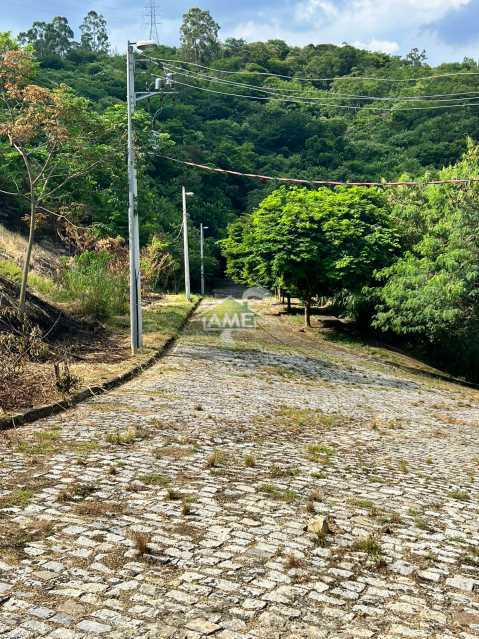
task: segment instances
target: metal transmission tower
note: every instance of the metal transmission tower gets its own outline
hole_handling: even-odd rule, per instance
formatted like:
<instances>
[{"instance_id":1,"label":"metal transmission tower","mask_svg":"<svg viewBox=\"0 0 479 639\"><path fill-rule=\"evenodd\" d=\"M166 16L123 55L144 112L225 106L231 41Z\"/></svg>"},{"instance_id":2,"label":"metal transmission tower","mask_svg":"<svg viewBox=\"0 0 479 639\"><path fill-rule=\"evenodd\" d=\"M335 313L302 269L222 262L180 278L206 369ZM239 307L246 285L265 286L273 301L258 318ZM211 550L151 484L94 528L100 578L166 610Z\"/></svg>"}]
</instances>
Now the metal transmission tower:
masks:
<instances>
[{"instance_id":1,"label":"metal transmission tower","mask_svg":"<svg viewBox=\"0 0 479 639\"><path fill-rule=\"evenodd\" d=\"M158 19L159 8L156 0L147 0L146 7L146 14L149 24L148 39L159 45Z\"/></svg>"}]
</instances>

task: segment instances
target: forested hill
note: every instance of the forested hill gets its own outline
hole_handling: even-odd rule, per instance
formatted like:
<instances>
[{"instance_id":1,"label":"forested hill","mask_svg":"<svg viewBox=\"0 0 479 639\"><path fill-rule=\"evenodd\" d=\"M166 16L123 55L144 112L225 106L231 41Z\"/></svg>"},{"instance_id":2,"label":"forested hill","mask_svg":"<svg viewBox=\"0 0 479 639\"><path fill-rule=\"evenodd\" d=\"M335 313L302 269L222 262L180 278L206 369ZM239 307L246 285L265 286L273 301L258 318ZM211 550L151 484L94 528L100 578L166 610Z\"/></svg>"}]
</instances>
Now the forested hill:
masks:
<instances>
[{"instance_id":1,"label":"forested hill","mask_svg":"<svg viewBox=\"0 0 479 639\"><path fill-rule=\"evenodd\" d=\"M416 177L457 161L466 147L467 137L479 138L478 106L448 108L456 103L475 103L474 92L479 92L479 66L472 60L430 68L424 55L415 50L404 59L344 46L313 44L299 49L279 40L246 44L240 40L219 41L213 20L200 50L189 51L184 31L182 48L158 47L147 55L154 60L138 64L138 89L142 90L157 76L173 73L173 93L141 104L150 116L137 123L147 133L152 118L154 129L169 134L175 146L167 151L178 158L241 171L294 177L363 180L394 178L406 173ZM193 223L207 223L215 237L222 236L228 221L257 205L275 184L199 172L161 159L154 150L145 155L140 192L143 239L159 228L172 232L177 228L180 185L185 181L196 196L190 204ZM92 102L92 108L103 114L115 104L125 104L126 82L125 56L109 54L106 46L93 46L86 40L76 46L68 35L61 45L38 34L38 29L23 35L20 42L33 46L40 64L35 82L52 88L64 83ZM92 221L103 222L111 233L126 233L126 216L121 206L126 202L126 183L119 166L114 196L87 198ZM200 66L160 62L159 60L194 60ZM95 186L97 191L108 189L103 176ZM291 102L278 97L278 93L293 96ZM325 82L306 78L337 78ZM417 102L416 96L433 96ZM359 81L358 76L373 78Z\"/></svg>"}]
</instances>

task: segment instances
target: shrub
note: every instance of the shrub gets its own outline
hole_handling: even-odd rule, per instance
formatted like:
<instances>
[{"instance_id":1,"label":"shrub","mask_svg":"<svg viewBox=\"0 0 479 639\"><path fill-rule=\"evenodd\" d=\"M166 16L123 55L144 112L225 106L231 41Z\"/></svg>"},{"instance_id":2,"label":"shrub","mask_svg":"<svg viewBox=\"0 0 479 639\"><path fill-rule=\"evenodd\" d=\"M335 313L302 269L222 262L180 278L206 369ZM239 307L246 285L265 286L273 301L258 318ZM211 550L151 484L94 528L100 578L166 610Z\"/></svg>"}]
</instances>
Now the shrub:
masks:
<instances>
[{"instance_id":1,"label":"shrub","mask_svg":"<svg viewBox=\"0 0 479 639\"><path fill-rule=\"evenodd\" d=\"M91 316L97 319L107 319L114 315L126 312L128 305L128 278L125 270L112 268L113 256L107 251L94 252L86 251L75 258L66 265L62 275L62 284L68 297L77 301L79 305L79 310L82 314Z\"/></svg>"}]
</instances>

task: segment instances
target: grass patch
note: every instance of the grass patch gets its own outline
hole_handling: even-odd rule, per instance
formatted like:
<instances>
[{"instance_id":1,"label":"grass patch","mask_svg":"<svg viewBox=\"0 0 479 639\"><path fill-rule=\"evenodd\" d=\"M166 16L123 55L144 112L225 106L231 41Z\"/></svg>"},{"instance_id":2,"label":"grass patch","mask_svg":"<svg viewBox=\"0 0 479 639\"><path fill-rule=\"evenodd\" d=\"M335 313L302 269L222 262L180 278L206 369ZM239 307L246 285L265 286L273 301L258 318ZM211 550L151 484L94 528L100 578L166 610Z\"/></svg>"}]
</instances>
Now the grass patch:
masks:
<instances>
[{"instance_id":1,"label":"grass patch","mask_svg":"<svg viewBox=\"0 0 479 639\"><path fill-rule=\"evenodd\" d=\"M341 415L325 413L318 409L287 407L282 407L273 415L273 422L279 429L288 430L296 430L328 428L341 424L345 419ZM271 424L272 417L269 416L258 418L263 423Z\"/></svg>"},{"instance_id":2,"label":"grass patch","mask_svg":"<svg viewBox=\"0 0 479 639\"><path fill-rule=\"evenodd\" d=\"M53 528L51 522L44 520L39 520L30 523L24 527L17 524L7 523L0 524L0 555L5 558L11 553L15 558L19 559L25 557L24 550L30 544L39 541L51 533Z\"/></svg>"},{"instance_id":3,"label":"grass patch","mask_svg":"<svg viewBox=\"0 0 479 639\"><path fill-rule=\"evenodd\" d=\"M260 486L260 491L266 494L276 501L280 501L288 503L292 503L298 499L298 495L295 491L285 489L281 489L271 484L264 484Z\"/></svg>"},{"instance_id":4,"label":"grass patch","mask_svg":"<svg viewBox=\"0 0 479 639\"><path fill-rule=\"evenodd\" d=\"M159 448L155 449L154 454L156 458L168 457L175 459L180 459L191 456L195 453L194 449L190 448L185 448L170 446L166 446Z\"/></svg>"},{"instance_id":5,"label":"grass patch","mask_svg":"<svg viewBox=\"0 0 479 639\"><path fill-rule=\"evenodd\" d=\"M470 496L468 492L467 491L458 489L454 489L454 490L449 491L448 496L449 498L454 499L460 501L468 501L470 500Z\"/></svg>"},{"instance_id":6,"label":"grass patch","mask_svg":"<svg viewBox=\"0 0 479 639\"><path fill-rule=\"evenodd\" d=\"M335 449L333 447L320 443L315 443L311 444L308 444L305 449L307 458L308 460L316 463L327 464L329 463L336 453Z\"/></svg>"},{"instance_id":7,"label":"grass patch","mask_svg":"<svg viewBox=\"0 0 479 639\"><path fill-rule=\"evenodd\" d=\"M270 476L273 478L277 478L296 477L300 473L300 469L296 467L281 467L277 465L273 465L270 470Z\"/></svg>"},{"instance_id":8,"label":"grass patch","mask_svg":"<svg viewBox=\"0 0 479 639\"><path fill-rule=\"evenodd\" d=\"M162 474L156 473L141 475L138 479L143 483L149 486L161 486L165 487L170 483L170 479Z\"/></svg>"},{"instance_id":9,"label":"grass patch","mask_svg":"<svg viewBox=\"0 0 479 639\"><path fill-rule=\"evenodd\" d=\"M75 512L81 515L99 517L103 515L116 514L124 514L126 509L125 505L119 502L86 501L75 506Z\"/></svg>"},{"instance_id":10,"label":"grass patch","mask_svg":"<svg viewBox=\"0 0 479 639\"><path fill-rule=\"evenodd\" d=\"M207 457L206 468L216 468L220 466L224 466L226 462L227 458L226 454L223 451L216 449Z\"/></svg>"},{"instance_id":11,"label":"grass patch","mask_svg":"<svg viewBox=\"0 0 479 639\"><path fill-rule=\"evenodd\" d=\"M18 489L5 496L0 497L0 509L9 508L20 507L22 508L27 506L31 500L34 494L33 490L25 488L23 489Z\"/></svg>"},{"instance_id":12,"label":"grass patch","mask_svg":"<svg viewBox=\"0 0 479 639\"><path fill-rule=\"evenodd\" d=\"M52 429L45 431L38 431L33 434L33 440L19 442L16 447L16 451L23 454L31 456L38 456L50 454L54 452L58 449L58 442L60 438L60 429Z\"/></svg>"},{"instance_id":13,"label":"grass patch","mask_svg":"<svg viewBox=\"0 0 479 639\"><path fill-rule=\"evenodd\" d=\"M80 483L76 483L67 487L60 491L57 500L64 503L65 502L84 499L89 496L97 490L96 486L88 483L84 484Z\"/></svg>"},{"instance_id":14,"label":"grass patch","mask_svg":"<svg viewBox=\"0 0 479 639\"><path fill-rule=\"evenodd\" d=\"M123 432L116 431L118 432L107 434L106 439L107 442L114 445L126 446L134 444L137 441L144 440L150 438L150 433L145 429L141 427L133 427Z\"/></svg>"},{"instance_id":15,"label":"grass patch","mask_svg":"<svg viewBox=\"0 0 479 639\"><path fill-rule=\"evenodd\" d=\"M251 454L246 454L244 458L244 463L246 467L251 468L256 467L256 461L255 457Z\"/></svg>"},{"instance_id":16,"label":"grass patch","mask_svg":"<svg viewBox=\"0 0 479 639\"><path fill-rule=\"evenodd\" d=\"M372 559L376 561L380 559L383 553L380 543L378 539L375 535L370 535L353 543L352 550L365 553Z\"/></svg>"}]
</instances>

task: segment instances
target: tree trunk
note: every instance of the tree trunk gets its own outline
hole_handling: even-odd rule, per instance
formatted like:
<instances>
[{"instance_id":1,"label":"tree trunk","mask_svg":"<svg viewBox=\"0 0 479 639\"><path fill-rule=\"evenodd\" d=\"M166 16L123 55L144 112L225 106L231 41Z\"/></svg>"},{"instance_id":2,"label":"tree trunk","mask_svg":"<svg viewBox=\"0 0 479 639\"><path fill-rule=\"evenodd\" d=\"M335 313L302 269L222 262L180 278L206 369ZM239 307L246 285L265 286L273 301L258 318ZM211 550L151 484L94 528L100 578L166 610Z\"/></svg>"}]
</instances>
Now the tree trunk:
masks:
<instances>
[{"instance_id":1,"label":"tree trunk","mask_svg":"<svg viewBox=\"0 0 479 639\"><path fill-rule=\"evenodd\" d=\"M291 295L289 294L287 294L287 312L290 313L291 313L292 309L291 300Z\"/></svg>"},{"instance_id":2,"label":"tree trunk","mask_svg":"<svg viewBox=\"0 0 479 639\"><path fill-rule=\"evenodd\" d=\"M305 315L304 313L305 324L305 328L310 328L311 326L311 301L312 300L308 299L304 301L304 307Z\"/></svg>"},{"instance_id":3,"label":"tree trunk","mask_svg":"<svg viewBox=\"0 0 479 639\"><path fill-rule=\"evenodd\" d=\"M33 195L31 199L30 223L29 235L24 260L21 284L20 288L19 305L20 311L24 311L28 280L28 276L30 271L30 266L33 244L35 228L35 219L36 201Z\"/></svg>"}]
</instances>

